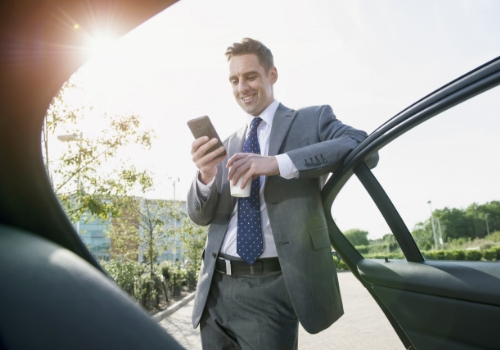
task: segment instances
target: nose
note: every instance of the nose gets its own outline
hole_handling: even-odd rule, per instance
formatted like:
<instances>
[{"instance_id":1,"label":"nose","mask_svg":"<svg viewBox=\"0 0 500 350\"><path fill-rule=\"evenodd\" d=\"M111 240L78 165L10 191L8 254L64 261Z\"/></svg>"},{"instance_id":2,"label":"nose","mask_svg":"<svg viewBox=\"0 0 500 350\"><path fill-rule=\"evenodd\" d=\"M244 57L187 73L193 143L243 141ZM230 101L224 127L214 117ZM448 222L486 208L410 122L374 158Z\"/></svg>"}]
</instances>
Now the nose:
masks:
<instances>
[{"instance_id":1,"label":"nose","mask_svg":"<svg viewBox=\"0 0 500 350\"><path fill-rule=\"evenodd\" d=\"M238 84L238 92L242 94L244 94L247 90L248 92L249 87L245 80L246 79L240 79L240 80Z\"/></svg>"}]
</instances>

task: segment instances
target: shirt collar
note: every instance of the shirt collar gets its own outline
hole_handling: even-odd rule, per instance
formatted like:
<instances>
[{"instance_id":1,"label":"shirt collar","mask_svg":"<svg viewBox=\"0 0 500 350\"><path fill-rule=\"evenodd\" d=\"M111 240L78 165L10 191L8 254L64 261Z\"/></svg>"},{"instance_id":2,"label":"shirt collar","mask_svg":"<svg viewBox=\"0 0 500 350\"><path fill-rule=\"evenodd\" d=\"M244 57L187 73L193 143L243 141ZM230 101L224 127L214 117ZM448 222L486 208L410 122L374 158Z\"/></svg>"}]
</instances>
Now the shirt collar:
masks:
<instances>
[{"instance_id":1,"label":"shirt collar","mask_svg":"<svg viewBox=\"0 0 500 350\"><path fill-rule=\"evenodd\" d=\"M279 101L275 100L257 117L263 118L262 119L265 123L271 127L273 122L274 117L278 107L279 107ZM247 115L247 127L249 128L250 124L253 119L255 117L251 115Z\"/></svg>"}]
</instances>

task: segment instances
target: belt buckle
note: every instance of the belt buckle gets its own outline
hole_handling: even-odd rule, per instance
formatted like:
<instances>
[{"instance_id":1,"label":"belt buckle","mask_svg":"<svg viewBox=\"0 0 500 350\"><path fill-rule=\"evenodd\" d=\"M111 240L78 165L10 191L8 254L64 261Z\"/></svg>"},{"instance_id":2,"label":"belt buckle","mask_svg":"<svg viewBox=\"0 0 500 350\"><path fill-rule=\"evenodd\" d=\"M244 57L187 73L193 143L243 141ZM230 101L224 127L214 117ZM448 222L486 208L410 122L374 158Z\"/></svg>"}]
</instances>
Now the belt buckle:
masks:
<instances>
[{"instance_id":1,"label":"belt buckle","mask_svg":"<svg viewBox=\"0 0 500 350\"><path fill-rule=\"evenodd\" d=\"M225 274L230 276L232 275L231 262L230 260L225 259L221 257L218 258L222 260L225 262L226 269L226 273Z\"/></svg>"}]
</instances>

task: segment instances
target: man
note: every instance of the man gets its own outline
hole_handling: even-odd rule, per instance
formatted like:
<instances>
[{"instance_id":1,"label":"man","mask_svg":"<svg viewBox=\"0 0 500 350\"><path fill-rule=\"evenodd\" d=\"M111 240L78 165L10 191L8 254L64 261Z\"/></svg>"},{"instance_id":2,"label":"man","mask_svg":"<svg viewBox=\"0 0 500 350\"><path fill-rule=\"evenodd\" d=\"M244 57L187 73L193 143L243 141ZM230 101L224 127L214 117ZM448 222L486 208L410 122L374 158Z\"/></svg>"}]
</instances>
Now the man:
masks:
<instances>
[{"instance_id":1,"label":"man","mask_svg":"<svg viewBox=\"0 0 500 350\"><path fill-rule=\"evenodd\" d=\"M296 349L298 342L298 321L309 333L316 333L328 327L342 315L343 311L320 192L325 177L339 166L346 155L366 137L366 133L342 124L334 115L330 106L318 106L295 110L287 108L274 99L273 86L279 77L271 51L258 41L247 38L234 44L225 52L229 62L229 79L235 99L247 115L247 125L223 142L224 146L207 153L217 140L203 137L193 141L191 153L198 172L188 194L188 212L192 220L199 225L210 225L193 312L193 326L200 324L203 349ZM250 198L236 198L230 196L230 181L234 185L242 177L242 189L248 181L252 181ZM228 156L220 156L225 147Z\"/></svg>"}]
</instances>

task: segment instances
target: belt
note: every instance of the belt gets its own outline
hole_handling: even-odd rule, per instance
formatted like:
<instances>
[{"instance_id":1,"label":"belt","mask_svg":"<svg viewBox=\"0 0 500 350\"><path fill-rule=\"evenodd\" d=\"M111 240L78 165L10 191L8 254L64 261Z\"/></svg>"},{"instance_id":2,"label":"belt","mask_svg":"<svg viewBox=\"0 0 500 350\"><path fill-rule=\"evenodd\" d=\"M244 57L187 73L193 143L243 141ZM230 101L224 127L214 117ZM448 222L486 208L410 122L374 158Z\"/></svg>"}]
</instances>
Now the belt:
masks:
<instances>
[{"instance_id":1,"label":"belt","mask_svg":"<svg viewBox=\"0 0 500 350\"><path fill-rule=\"evenodd\" d=\"M248 265L245 261L228 260L219 256L216 262L215 270L226 275L232 276L245 275L258 275L275 272L281 271L281 267L278 258L266 258L258 259L252 266Z\"/></svg>"}]
</instances>

